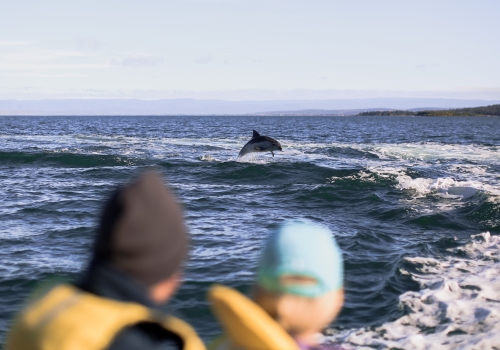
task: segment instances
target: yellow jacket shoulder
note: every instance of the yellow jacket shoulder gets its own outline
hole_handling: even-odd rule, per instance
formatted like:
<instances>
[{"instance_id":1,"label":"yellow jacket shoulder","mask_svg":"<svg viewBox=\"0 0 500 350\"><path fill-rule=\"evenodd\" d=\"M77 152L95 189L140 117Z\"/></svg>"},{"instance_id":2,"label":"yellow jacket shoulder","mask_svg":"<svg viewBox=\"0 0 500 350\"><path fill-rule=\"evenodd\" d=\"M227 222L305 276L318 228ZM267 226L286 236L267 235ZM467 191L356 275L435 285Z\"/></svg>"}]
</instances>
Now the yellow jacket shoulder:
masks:
<instances>
[{"instance_id":1,"label":"yellow jacket shoulder","mask_svg":"<svg viewBox=\"0 0 500 350\"><path fill-rule=\"evenodd\" d=\"M58 285L40 298L32 301L18 316L10 333L7 340L7 350L18 350L22 349L45 350L67 349L76 350L95 350L107 348L115 337L122 329L140 322L156 322L168 330L180 336L184 343L184 350L203 350L205 347L193 328L183 321L171 316L163 316L144 306L136 303L126 303L104 298L82 291L71 285Z\"/></svg>"}]
</instances>

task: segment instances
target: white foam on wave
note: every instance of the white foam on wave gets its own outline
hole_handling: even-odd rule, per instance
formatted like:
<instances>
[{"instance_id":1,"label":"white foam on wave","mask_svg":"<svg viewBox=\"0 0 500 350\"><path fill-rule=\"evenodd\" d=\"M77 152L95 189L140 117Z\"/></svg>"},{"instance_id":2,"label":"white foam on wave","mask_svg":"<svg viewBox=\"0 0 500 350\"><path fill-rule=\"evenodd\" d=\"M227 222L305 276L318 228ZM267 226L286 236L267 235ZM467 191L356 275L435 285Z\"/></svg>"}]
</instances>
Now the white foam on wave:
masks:
<instances>
[{"instance_id":1,"label":"white foam on wave","mask_svg":"<svg viewBox=\"0 0 500 350\"><path fill-rule=\"evenodd\" d=\"M500 163L500 149L496 146L487 146L475 144L444 144L432 142L408 143L335 143L337 142L321 143L302 142L291 140L280 140L282 144L291 149L308 150L316 150L335 147L340 149L345 148L351 148L359 151L373 154L382 159L388 159L422 161L451 160L451 159L493 163Z\"/></svg>"},{"instance_id":2,"label":"white foam on wave","mask_svg":"<svg viewBox=\"0 0 500 350\"><path fill-rule=\"evenodd\" d=\"M475 145L424 143L380 144L304 143L294 142L288 145L291 150L301 151L298 157L338 169L347 165L353 167L362 167L366 169L358 174L349 176L362 181L375 181L375 177L366 174L373 173L382 178L390 178L395 180L395 187L400 190L411 192L414 199L435 195L447 198L465 199L471 197L478 191L490 194L489 200L496 202L500 200L500 181L494 169L490 170L492 165L500 164L500 153L498 147L491 146ZM311 153L311 149L332 148L351 148L369 154L375 154L379 159L357 157L337 159L334 155L321 155L324 157L317 157L318 153ZM408 175L408 169L416 167L423 169L431 169L438 166L440 172L445 172L444 176L433 178L415 178ZM335 182L341 178L334 177L329 180ZM446 166L449 161L454 163Z\"/></svg>"},{"instance_id":3,"label":"white foam on wave","mask_svg":"<svg viewBox=\"0 0 500 350\"><path fill-rule=\"evenodd\" d=\"M162 159L191 154L188 159L206 162L236 162L256 164L268 164L274 162L309 162L318 166L336 169L360 169L360 174L350 176L361 181L376 181L377 177L393 178L397 189L405 191L415 199L431 196L440 196L446 198L466 199L471 197L478 191L488 193L491 201L500 202L500 181L492 165L500 164L500 154L498 147L478 145L444 144L430 142L393 144L389 143L362 143L310 142L282 139L284 152L277 152L274 158L268 154L251 154L237 159L237 153L248 138L167 138L97 135L88 135L60 135L56 136L34 135L17 135L1 136L6 141L5 148L19 149L19 142L29 149L43 150L56 153L105 154L123 155L129 157ZM415 167L431 169L437 166L443 172L448 161L454 163L449 165L447 171L436 178L415 178L408 175L407 169ZM351 149L376 156L379 158L359 156L341 157L321 151L321 149ZM328 180L334 182L340 179L335 177ZM214 148L210 150L203 149L204 146Z\"/></svg>"},{"instance_id":4,"label":"white foam on wave","mask_svg":"<svg viewBox=\"0 0 500 350\"><path fill-rule=\"evenodd\" d=\"M197 147L204 146L216 148L214 156L236 154L245 143L247 139L229 138L186 138L142 137L117 135L113 136L105 135L90 134L82 135L0 135L7 149L12 148L19 149L19 142L28 147L33 146L40 150L74 151L89 152L97 154L107 154L106 149L90 150L85 148L95 146L103 146L111 148L114 154L139 155L146 153L150 156L161 157L167 152L179 151L179 147ZM474 145L427 143L404 143L400 144L384 143L348 143L328 142L322 143L280 139L285 152L279 152L280 156L293 159L295 157L303 161L310 161L337 160L336 155L329 155L318 151L331 148L346 149L350 148L362 152L378 156L381 162L394 161L399 161L406 164L410 162L446 160L455 159L491 164L500 164L500 153L498 147ZM357 166L361 160L357 157L347 158L343 157L342 162L353 162Z\"/></svg>"},{"instance_id":5,"label":"white foam on wave","mask_svg":"<svg viewBox=\"0 0 500 350\"><path fill-rule=\"evenodd\" d=\"M160 138L161 142L166 144L188 146L208 146L217 147L223 149L239 149L245 144L235 139L219 138Z\"/></svg>"},{"instance_id":6,"label":"white foam on wave","mask_svg":"<svg viewBox=\"0 0 500 350\"><path fill-rule=\"evenodd\" d=\"M495 203L500 201L500 189L495 174L489 174L485 171L486 166L479 167L472 165L454 165L450 166L449 173L466 179L461 180L452 176L433 178L426 178L422 177L414 178L408 175L408 167L396 167L386 166L378 164L377 166L367 166L368 171L375 174L380 177L394 179L396 188L403 191L412 192L412 199L418 199L430 196L435 196L452 199L466 199L472 197L479 191L489 195L487 200Z\"/></svg>"},{"instance_id":7,"label":"white foam on wave","mask_svg":"<svg viewBox=\"0 0 500 350\"><path fill-rule=\"evenodd\" d=\"M453 164L449 166L448 167L449 171L451 172L463 174L482 175L487 175L488 173L488 166L486 165L481 165L461 164Z\"/></svg>"},{"instance_id":8,"label":"white foam on wave","mask_svg":"<svg viewBox=\"0 0 500 350\"><path fill-rule=\"evenodd\" d=\"M421 160L428 161L457 159L458 160L481 161L500 163L500 153L498 147L486 146L471 144L466 145L460 144L443 144L428 142L430 143L413 143L372 145L371 151L383 159L387 157L408 160Z\"/></svg>"},{"instance_id":9,"label":"white foam on wave","mask_svg":"<svg viewBox=\"0 0 500 350\"><path fill-rule=\"evenodd\" d=\"M490 194L487 200L496 203L500 198L500 189L495 185L474 180L460 181L450 177L438 178L434 179L430 178L412 178L407 175L398 175L396 178L397 183L396 188L403 190L411 190L415 193L414 198L421 198L429 195L430 194L446 198L453 198L466 199L472 197L479 191Z\"/></svg>"},{"instance_id":10,"label":"white foam on wave","mask_svg":"<svg viewBox=\"0 0 500 350\"><path fill-rule=\"evenodd\" d=\"M467 257L451 257L443 259L425 258L405 258L416 272L401 270L401 273L409 275L419 284L421 289L416 292L407 292L400 296L400 304L406 311L406 315L396 320L374 328L351 329L335 333L328 338L354 346L359 349L387 348L432 350L437 349L494 349L500 342L500 238L487 232L473 236L471 242L461 247L450 249L451 254L461 253Z\"/></svg>"},{"instance_id":11,"label":"white foam on wave","mask_svg":"<svg viewBox=\"0 0 500 350\"><path fill-rule=\"evenodd\" d=\"M341 177L333 176L329 178L329 182L334 183L340 180L354 180L364 182L376 182L377 180L373 173L370 172L360 171L358 173Z\"/></svg>"},{"instance_id":12,"label":"white foam on wave","mask_svg":"<svg viewBox=\"0 0 500 350\"><path fill-rule=\"evenodd\" d=\"M299 150L302 154L305 150L309 155L316 150L335 147L340 149L345 148L350 148L376 155L382 158L392 158L404 160L421 160L458 159L474 161L482 161L500 163L500 147L471 144L467 145L459 144L443 144L430 142L414 143L357 143L327 142L321 143L280 139L283 148L293 152ZM83 145L96 144L112 146L119 146L125 144L129 144L156 143L160 145L205 146L217 147L223 150L239 150L248 139L228 138L174 138L142 137L118 135L114 136L93 134L84 135L80 134L73 135L0 135L0 139L4 141L33 143L39 145L53 147L65 145Z\"/></svg>"},{"instance_id":13,"label":"white foam on wave","mask_svg":"<svg viewBox=\"0 0 500 350\"><path fill-rule=\"evenodd\" d=\"M200 160L205 161L211 162L216 161L217 161L217 159L210 155L208 155L204 154L201 158L200 156Z\"/></svg>"},{"instance_id":14,"label":"white foam on wave","mask_svg":"<svg viewBox=\"0 0 500 350\"><path fill-rule=\"evenodd\" d=\"M410 176L401 174L396 177L397 183L396 188L403 190L413 190L417 193L417 197L424 196L432 192L435 192L439 194L446 194L450 191L454 193L453 189L457 187L464 188L479 189L483 184L472 181L457 181L450 177L431 179L433 178L411 178Z\"/></svg>"},{"instance_id":15,"label":"white foam on wave","mask_svg":"<svg viewBox=\"0 0 500 350\"><path fill-rule=\"evenodd\" d=\"M262 157L262 154L256 153L250 153L240 157L236 157L236 162L241 163L262 164L268 164L274 161L272 158L266 157L267 158Z\"/></svg>"}]
</instances>

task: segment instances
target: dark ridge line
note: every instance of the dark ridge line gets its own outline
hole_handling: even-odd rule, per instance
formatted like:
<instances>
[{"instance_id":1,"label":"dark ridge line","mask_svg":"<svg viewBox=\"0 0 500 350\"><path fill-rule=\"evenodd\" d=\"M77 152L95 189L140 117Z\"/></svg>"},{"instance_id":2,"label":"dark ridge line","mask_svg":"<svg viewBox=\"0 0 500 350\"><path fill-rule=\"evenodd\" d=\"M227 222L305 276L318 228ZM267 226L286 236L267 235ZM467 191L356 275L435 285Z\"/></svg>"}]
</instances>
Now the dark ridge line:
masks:
<instances>
[{"instance_id":1,"label":"dark ridge line","mask_svg":"<svg viewBox=\"0 0 500 350\"><path fill-rule=\"evenodd\" d=\"M405 110L373 111L362 112L357 115L359 116L489 116L487 117L496 116L500 116L500 104L496 104L494 105L484 106L480 107L466 108L456 109L434 110L423 110L419 111Z\"/></svg>"}]
</instances>

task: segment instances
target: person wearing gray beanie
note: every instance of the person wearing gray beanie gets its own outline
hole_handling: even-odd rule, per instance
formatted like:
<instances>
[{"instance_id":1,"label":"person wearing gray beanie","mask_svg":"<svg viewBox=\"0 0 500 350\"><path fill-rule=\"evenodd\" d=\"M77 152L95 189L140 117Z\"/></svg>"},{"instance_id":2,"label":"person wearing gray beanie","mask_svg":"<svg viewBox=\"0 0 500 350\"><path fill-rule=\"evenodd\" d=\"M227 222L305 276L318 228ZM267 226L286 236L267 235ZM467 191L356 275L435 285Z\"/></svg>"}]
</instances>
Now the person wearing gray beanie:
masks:
<instances>
[{"instance_id":1,"label":"person wearing gray beanie","mask_svg":"<svg viewBox=\"0 0 500 350\"><path fill-rule=\"evenodd\" d=\"M78 283L57 285L31 299L31 304L20 313L9 335L6 349L102 349L119 350L136 349L169 349L204 350L205 346L192 328L182 320L162 312L163 307L175 292L180 284L182 267L188 253L189 239L181 208L159 174L155 172L146 172L129 184L116 189L104 207L92 250L89 266Z\"/></svg>"},{"instance_id":2,"label":"person wearing gray beanie","mask_svg":"<svg viewBox=\"0 0 500 350\"><path fill-rule=\"evenodd\" d=\"M182 210L158 174L150 172L143 175L136 181L125 187L117 189L105 207L102 216L94 246L93 264L100 261L110 263L133 277L148 287L160 281L170 277L179 270L187 254L188 246L188 234L182 215Z\"/></svg>"}]
</instances>

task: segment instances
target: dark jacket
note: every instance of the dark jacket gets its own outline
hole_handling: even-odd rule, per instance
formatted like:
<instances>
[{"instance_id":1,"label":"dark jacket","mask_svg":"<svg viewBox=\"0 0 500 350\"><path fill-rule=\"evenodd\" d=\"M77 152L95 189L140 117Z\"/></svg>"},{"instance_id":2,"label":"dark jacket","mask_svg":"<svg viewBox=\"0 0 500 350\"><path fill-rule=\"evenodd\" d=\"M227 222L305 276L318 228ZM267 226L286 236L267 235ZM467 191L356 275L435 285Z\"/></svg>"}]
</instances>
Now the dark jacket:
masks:
<instances>
[{"instance_id":1,"label":"dark jacket","mask_svg":"<svg viewBox=\"0 0 500 350\"><path fill-rule=\"evenodd\" d=\"M146 289L126 274L113 267L109 264L104 262L93 263L80 282L76 284L77 287L87 292L103 297L124 302L133 302L138 303L150 308L159 309L159 306L152 302L147 295ZM108 349L110 350L147 349L175 350L182 349L183 343L179 336L166 330L162 327L153 323L143 322L126 328L117 334Z\"/></svg>"}]
</instances>

